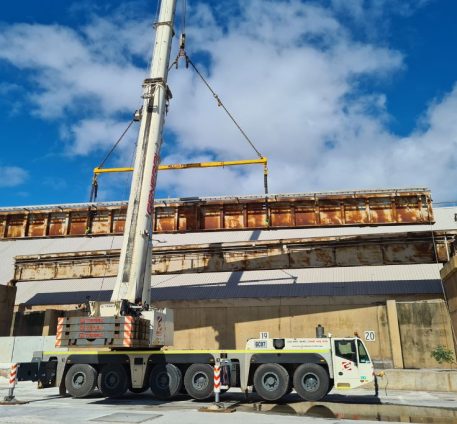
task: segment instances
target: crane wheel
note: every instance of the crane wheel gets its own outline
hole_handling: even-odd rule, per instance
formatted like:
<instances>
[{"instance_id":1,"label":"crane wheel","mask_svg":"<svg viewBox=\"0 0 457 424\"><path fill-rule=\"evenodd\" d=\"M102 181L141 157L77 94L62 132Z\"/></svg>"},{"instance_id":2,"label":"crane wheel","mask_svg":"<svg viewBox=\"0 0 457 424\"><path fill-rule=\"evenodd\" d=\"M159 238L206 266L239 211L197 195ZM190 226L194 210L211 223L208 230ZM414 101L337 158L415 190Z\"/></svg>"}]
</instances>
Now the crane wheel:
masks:
<instances>
[{"instance_id":1,"label":"crane wheel","mask_svg":"<svg viewBox=\"0 0 457 424\"><path fill-rule=\"evenodd\" d=\"M200 400L207 399L213 394L214 386L214 371L212 366L208 364L191 364L185 374L184 381L184 385L188 395L195 399Z\"/></svg>"},{"instance_id":2,"label":"crane wheel","mask_svg":"<svg viewBox=\"0 0 457 424\"><path fill-rule=\"evenodd\" d=\"M276 401L283 397L287 392L289 388L289 375L286 369L282 365L273 363L259 365L254 374L253 381L257 394L266 401Z\"/></svg>"},{"instance_id":3,"label":"crane wheel","mask_svg":"<svg viewBox=\"0 0 457 424\"><path fill-rule=\"evenodd\" d=\"M73 364L69 369L66 374L65 378L65 382L66 388L68 392L72 397L79 398L83 398L88 396L92 394L96 386L97 376L97 372L94 367L88 364Z\"/></svg>"},{"instance_id":4,"label":"crane wheel","mask_svg":"<svg viewBox=\"0 0 457 424\"><path fill-rule=\"evenodd\" d=\"M302 364L295 370L293 378L294 388L300 397L308 401L317 401L325 397L329 390L330 379L327 370L321 366L316 364Z\"/></svg>"},{"instance_id":5,"label":"crane wheel","mask_svg":"<svg viewBox=\"0 0 457 424\"><path fill-rule=\"evenodd\" d=\"M151 372L149 381L151 390L153 394L157 399L164 400L170 399L180 393L182 385L182 374L179 368L172 364L159 364L154 366Z\"/></svg>"},{"instance_id":6,"label":"crane wheel","mask_svg":"<svg viewBox=\"0 0 457 424\"><path fill-rule=\"evenodd\" d=\"M128 388L128 377L127 373L125 369L122 365L116 364L106 364L101 370L98 376L98 387L104 396L109 397L119 397L125 394Z\"/></svg>"}]
</instances>

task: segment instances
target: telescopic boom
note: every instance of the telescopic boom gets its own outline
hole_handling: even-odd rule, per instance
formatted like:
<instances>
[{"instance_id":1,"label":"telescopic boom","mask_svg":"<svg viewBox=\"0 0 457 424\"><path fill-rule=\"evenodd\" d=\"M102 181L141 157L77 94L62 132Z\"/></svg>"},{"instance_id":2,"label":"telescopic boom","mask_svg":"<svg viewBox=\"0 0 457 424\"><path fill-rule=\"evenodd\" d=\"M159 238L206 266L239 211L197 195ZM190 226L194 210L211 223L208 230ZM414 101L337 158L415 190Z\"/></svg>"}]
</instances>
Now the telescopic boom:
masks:
<instances>
[{"instance_id":1,"label":"telescopic boom","mask_svg":"<svg viewBox=\"0 0 457 424\"><path fill-rule=\"evenodd\" d=\"M167 86L167 82L176 0L161 0L159 19L155 25L156 31L156 36L150 74L143 84L143 97L144 101L141 113L140 127L125 226L124 236L120 259L118 274L111 301L118 304L123 301L127 301L131 304L141 305L150 304L151 253L152 241L152 223L155 191L158 169L160 161L160 150L162 142L162 135L167 102L171 98L171 94Z\"/></svg>"}]
</instances>

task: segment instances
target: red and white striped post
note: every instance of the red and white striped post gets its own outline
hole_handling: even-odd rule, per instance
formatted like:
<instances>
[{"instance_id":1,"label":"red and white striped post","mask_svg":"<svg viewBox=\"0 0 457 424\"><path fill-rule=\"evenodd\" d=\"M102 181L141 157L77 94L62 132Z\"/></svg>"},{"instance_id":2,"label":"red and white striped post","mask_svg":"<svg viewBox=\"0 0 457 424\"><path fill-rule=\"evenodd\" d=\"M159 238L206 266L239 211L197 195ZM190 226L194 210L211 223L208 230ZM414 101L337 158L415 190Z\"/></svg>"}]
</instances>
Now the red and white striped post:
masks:
<instances>
[{"instance_id":1,"label":"red and white striped post","mask_svg":"<svg viewBox=\"0 0 457 424\"><path fill-rule=\"evenodd\" d=\"M221 381L221 374L220 376L221 369L220 362L220 358L216 358L216 361L214 367L214 385L215 403L219 403L220 399Z\"/></svg>"},{"instance_id":2,"label":"red and white striped post","mask_svg":"<svg viewBox=\"0 0 457 424\"><path fill-rule=\"evenodd\" d=\"M11 363L9 378L9 383L8 396L6 396L4 400L8 402L9 401L13 401L15 397L14 396L14 389L16 385L17 381L17 374L19 365L17 363L13 363L12 365Z\"/></svg>"}]
</instances>

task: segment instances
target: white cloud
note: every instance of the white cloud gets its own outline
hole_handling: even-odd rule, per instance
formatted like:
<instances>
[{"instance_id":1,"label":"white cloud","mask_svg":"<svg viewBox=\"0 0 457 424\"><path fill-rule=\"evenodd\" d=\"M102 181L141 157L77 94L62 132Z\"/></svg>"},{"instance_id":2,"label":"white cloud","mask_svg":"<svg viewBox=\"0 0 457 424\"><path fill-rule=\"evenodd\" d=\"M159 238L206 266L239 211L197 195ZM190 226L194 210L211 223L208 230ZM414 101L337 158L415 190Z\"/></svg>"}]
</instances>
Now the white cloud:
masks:
<instances>
[{"instance_id":1,"label":"white cloud","mask_svg":"<svg viewBox=\"0 0 457 424\"><path fill-rule=\"evenodd\" d=\"M71 139L71 144L69 148L69 154L83 155L96 150L107 151L112 147L115 142L127 128L126 123L108 119L101 120L93 119L85 119L71 126L67 135ZM136 137L135 126L125 135L125 138L119 148L121 152L130 151Z\"/></svg>"},{"instance_id":2,"label":"white cloud","mask_svg":"<svg viewBox=\"0 0 457 424\"><path fill-rule=\"evenodd\" d=\"M88 112L110 114L130 111L135 107L140 90L138 83L144 76L144 71L131 64L121 55L114 62L111 50L103 48L104 43L96 38L97 33L101 37L106 28L102 28L98 33L95 29L102 25L98 22L94 26L94 33L84 34L71 29L56 25L16 24L9 27L0 34L0 58L9 61L22 70L32 70L31 79L38 91L33 90L29 100L35 105L37 114L44 118L56 118L70 112L83 114Z\"/></svg>"},{"instance_id":3,"label":"white cloud","mask_svg":"<svg viewBox=\"0 0 457 424\"><path fill-rule=\"evenodd\" d=\"M393 5L396 0L381 0L372 11L365 1L344 2L333 0L331 9L314 2L253 0L239 2L239 14L225 14L223 22L206 4L194 4L187 29L188 49L191 57L209 59L198 64L227 106L259 148L270 160L270 187L272 192L289 192L430 185L437 197L454 197L455 163L457 88L432 103L410 136L401 138L388 130L389 116L381 83L406 67L402 53L386 46L386 42L365 42L354 38L349 27L340 18L342 13L351 13L355 18L368 20ZM65 120L61 125L67 151L78 156L105 149L116 140L127 124L119 115L132 111L139 104L140 86L145 73L142 64L152 45L151 17L138 18L118 13L105 17L94 16L83 28L73 29L57 26L16 24L5 28L0 36L0 57L23 70L32 70L35 87L30 98L38 114L46 119ZM256 157L195 74L181 68L171 73L169 81L174 96L166 125L176 138L176 144L167 144L163 161L168 163L213 159L227 160ZM262 193L262 168L250 167L242 169L193 170L161 173L158 186L172 195L210 195ZM400 11L403 15L412 10L414 2L407 1ZM130 158L126 148L117 162L127 164ZM111 188L103 193L106 198L114 194ZM368 92L366 88L371 84L378 89ZM132 146L134 129L127 144Z\"/></svg>"},{"instance_id":4,"label":"white cloud","mask_svg":"<svg viewBox=\"0 0 457 424\"><path fill-rule=\"evenodd\" d=\"M24 183L27 179L28 175L27 171L22 168L15 166L0 166L0 187L15 187L20 185Z\"/></svg>"},{"instance_id":5,"label":"white cloud","mask_svg":"<svg viewBox=\"0 0 457 424\"><path fill-rule=\"evenodd\" d=\"M372 24L374 20L385 19L387 15L399 15L408 16L412 14L417 10L434 0L348 0L330 0L330 4L336 12L347 14L355 20L365 25Z\"/></svg>"}]
</instances>

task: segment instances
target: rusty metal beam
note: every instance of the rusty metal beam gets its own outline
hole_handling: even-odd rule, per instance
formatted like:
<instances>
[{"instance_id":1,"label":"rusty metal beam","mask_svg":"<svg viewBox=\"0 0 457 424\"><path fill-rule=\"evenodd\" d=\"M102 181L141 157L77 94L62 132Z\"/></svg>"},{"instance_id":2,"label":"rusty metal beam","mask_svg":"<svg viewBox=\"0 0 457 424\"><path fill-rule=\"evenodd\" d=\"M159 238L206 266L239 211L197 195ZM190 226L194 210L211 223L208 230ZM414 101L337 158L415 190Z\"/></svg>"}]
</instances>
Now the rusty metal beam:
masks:
<instances>
[{"instance_id":1,"label":"rusty metal beam","mask_svg":"<svg viewBox=\"0 0 457 424\"><path fill-rule=\"evenodd\" d=\"M430 191L418 190L389 190L360 192L303 194L299 195L280 195L235 197L174 199L160 201L155 204L154 233L161 233L253 229L272 228L292 228L410 224L430 224L434 222ZM127 204L91 204L72 206L20 209L16 208L0 210L0 238L49 237L92 235L123 234Z\"/></svg>"},{"instance_id":2,"label":"rusty metal beam","mask_svg":"<svg viewBox=\"0 0 457 424\"><path fill-rule=\"evenodd\" d=\"M163 247L155 247L152 265L154 274L169 274L253 270L284 269L325 267L413 264L447 262L447 252L452 251L456 232L434 232L434 241L430 232L415 232L384 235L354 236L241 242ZM99 251L21 256L15 257L15 281L21 281L116 276L119 258L119 250L104 251Z\"/></svg>"}]
</instances>

